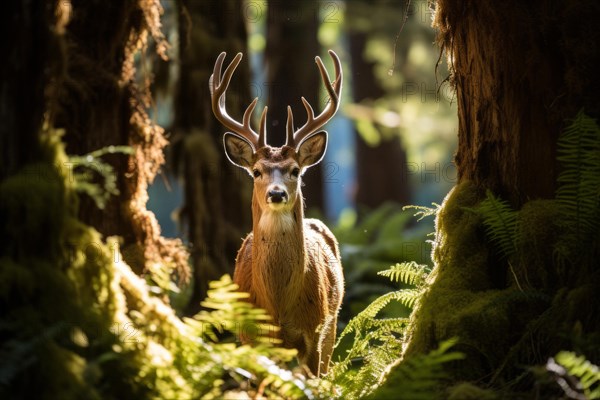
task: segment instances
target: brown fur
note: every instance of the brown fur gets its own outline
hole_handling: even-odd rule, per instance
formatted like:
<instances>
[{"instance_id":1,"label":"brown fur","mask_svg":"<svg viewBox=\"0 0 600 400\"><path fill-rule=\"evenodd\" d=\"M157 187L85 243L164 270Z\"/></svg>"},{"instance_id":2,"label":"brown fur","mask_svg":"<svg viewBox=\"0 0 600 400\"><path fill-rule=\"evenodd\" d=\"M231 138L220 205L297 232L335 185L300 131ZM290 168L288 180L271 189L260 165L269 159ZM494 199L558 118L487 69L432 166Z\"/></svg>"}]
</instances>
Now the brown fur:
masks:
<instances>
[{"instance_id":1,"label":"brown fur","mask_svg":"<svg viewBox=\"0 0 600 400\"><path fill-rule=\"evenodd\" d=\"M265 178L255 180L252 205L253 221L253 232L246 237L237 255L234 279L242 291L250 292L252 302L257 306L265 309L273 317L275 324L281 327L279 335L285 347L297 349L300 362L306 365L315 376L327 372L336 335L337 314L340 307L344 291L343 274L337 241L331 232L320 220L304 219L302 194L300 188L300 179L292 178L287 171L298 165L298 158L294 149L288 147L274 148L268 146L259 150L254 156L253 165L262 171ZM271 211L266 203L265 196L268 185L272 182L272 170L279 170L283 176L283 183L289 194L290 207L280 211Z\"/></svg>"}]
</instances>

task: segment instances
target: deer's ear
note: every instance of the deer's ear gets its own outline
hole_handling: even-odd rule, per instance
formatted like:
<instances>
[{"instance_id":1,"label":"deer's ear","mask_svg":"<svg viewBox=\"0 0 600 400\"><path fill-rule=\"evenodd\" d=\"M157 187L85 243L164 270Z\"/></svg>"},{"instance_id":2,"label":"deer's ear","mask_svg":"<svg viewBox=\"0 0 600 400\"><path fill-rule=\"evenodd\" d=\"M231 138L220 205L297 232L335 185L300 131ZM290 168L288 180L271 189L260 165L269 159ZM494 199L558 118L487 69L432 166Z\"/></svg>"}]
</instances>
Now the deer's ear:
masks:
<instances>
[{"instance_id":1,"label":"deer's ear","mask_svg":"<svg viewBox=\"0 0 600 400\"><path fill-rule=\"evenodd\" d=\"M296 150L298 157L298 161L301 168L305 169L319 163L322 159L325 153L327 146L327 140L328 136L326 131L319 131L303 141L299 144Z\"/></svg>"},{"instance_id":2,"label":"deer's ear","mask_svg":"<svg viewBox=\"0 0 600 400\"><path fill-rule=\"evenodd\" d=\"M249 170L252 166L252 162L254 151L253 147L248 141L233 133L227 132L224 136L224 149L229 161L238 166Z\"/></svg>"}]
</instances>

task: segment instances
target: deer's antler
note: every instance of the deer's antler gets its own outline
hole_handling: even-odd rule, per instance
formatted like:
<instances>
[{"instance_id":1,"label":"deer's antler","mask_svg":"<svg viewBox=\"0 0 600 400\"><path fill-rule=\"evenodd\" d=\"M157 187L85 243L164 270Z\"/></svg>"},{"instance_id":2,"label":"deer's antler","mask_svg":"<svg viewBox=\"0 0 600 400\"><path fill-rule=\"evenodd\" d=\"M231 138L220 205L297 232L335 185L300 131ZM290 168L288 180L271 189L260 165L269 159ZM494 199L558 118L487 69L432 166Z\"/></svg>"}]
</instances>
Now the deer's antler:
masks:
<instances>
[{"instance_id":1,"label":"deer's antler","mask_svg":"<svg viewBox=\"0 0 600 400\"><path fill-rule=\"evenodd\" d=\"M214 69L209 81L209 87L211 94L211 98L212 110L216 117L223 125L234 133L251 143L255 151L266 145L266 118L268 107L264 107L260 120L259 135L250 127L250 120L259 98L255 98L247 108L243 116L243 120L241 124L230 116L226 111L225 96L228 87L232 77L243 56L242 53L238 53L226 69L221 80L222 65L227 53L222 52L218 57L215 63Z\"/></svg>"},{"instance_id":2,"label":"deer's antler","mask_svg":"<svg viewBox=\"0 0 600 400\"><path fill-rule=\"evenodd\" d=\"M329 100L325 108L319 115L315 117L313 109L306 99L302 97L302 101L307 113L307 122L295 132L293 125L293 114L291 109L288 105L288 116L286 126L286 132L287 136L286 145L295 147L327 123L335 114L339 106L342 87L343 74L342 73L341 63L337 54L333 51L329 49L329 53L334 62L336 77L333 83L330 80L328 73L323 64L321 59L317 56L315 60L321 75L324 84L329 96Z\"/></svg>"}]
</instances>

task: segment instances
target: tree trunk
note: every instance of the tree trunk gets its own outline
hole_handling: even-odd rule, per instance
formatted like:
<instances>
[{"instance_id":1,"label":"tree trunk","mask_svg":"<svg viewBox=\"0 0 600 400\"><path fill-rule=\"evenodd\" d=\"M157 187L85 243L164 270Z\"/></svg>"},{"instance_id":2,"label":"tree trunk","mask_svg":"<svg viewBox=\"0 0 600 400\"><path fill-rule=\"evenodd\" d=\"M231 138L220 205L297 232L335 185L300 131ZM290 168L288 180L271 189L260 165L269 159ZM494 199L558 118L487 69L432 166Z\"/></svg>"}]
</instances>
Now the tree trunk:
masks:
<instances>
[{"instance_id":1,"label":"tree trunk","mask_svg":"<svg viewBox=\"0 0 600 400\"><path fill-rule=\"evenodd\" d=\"M268 71L266 89L268 96L269 113L267 119L268 144L279 147L285 143L287 112L287 106L291 105L294 115L295 128L304 124L306 116L301 100L303 95L313 107L318 114L325 105L325 97L320 97L323 84L313 58L321 53L317 37L319 25L319 2L311 2L274 1L269 3L268 9L266 62ZM323 210L324 199L323 190L323 174L321 165L316 165L308 170L302 178L305 185L303 192L307 208L315 207Z\"/></svg>"},{"instance_id":2,"label":"tree trunk","mask_svg":"<svg viewBox=\"0 0 600 400\"><path fill-rule=\"evenodd\" d=\"M52 74L61 67L61 61L52 57L53 51L61 46L54 32L55 18L54 7L44 2L37 2L26 8L21 2L9 2L1 15L0 33L4 39L0 47L5 61L1 63L0 88L0 168L0 180L16 172L20 167L39 158L39 149L38 136L42 127L45 105L45 89Z\"/></svg>"},{"instance_id":3,"label":"tree trunk","mask_svg":"<svg viewBox=\"0 0 600 400\"><path fill-rule=\"evenodd\" d=\"M104 209L99 209L90 197L83 196L81 200L80 218L106 236L117 235L123 238L122 252L125 259L138 273L142 273L150 263L177 268L184 280L187 273L187 254L179 240L169 240L162 237L154 214L146 209L148 183L152 181L164 161L163 150L167 143L162 128L153 123L145 111L151 104L151 94L147 88L138 86L134 57L138 51L144 50L149 30L157 44L157 51L164 57L167 44L160 30L160 3L154 1L143 3L132 0L107 3L72 0L72 18L67 27L65 37L66 47L65 51L66 65L63 77L55 82L56 100L50 107L49 114L57 128L64 128L67 152L71 154L83 154L109 146L124 145L133 147L134 154L130 156L119 154L109 155L104 159L114 167L119 194L110 198Z\"/></svg>"},{"instance_id":4,"label":"tree trunk","mask_svg":"<svg viewBox=\"0 0 600 400\"><path fill-rule=\"evenodd\" d=\"M596 26L600 3L592 0L559 2L545 1L517 2L438 0L434 23L439 30L438 40L450 61L453 82L456 88L459 120L459 147L456 155L459 183L448 195L437 216L433 282L414 314L412 335L405 356L434 349L440 341L454 336L460 338L458 348L468 356L453 372L457 378L527 390L523 386L531 383L532 376L522 379L520 365L542 364L560 350L578 350L597 363L600 358L597 335L599 306L591 303L600 289L597 261L579 262L580 258L557 261L556 251L565 241L564 231L572 221L566 220L564 206L554 199L560 165L557 161L557 140L566 120L575 116L580 108L596 119L600 116L597 79L592 73L600 62L600 34ZM474 212L485 197L486 189L511 203L519 229L511 233L508 243L516 247L513 255L500 251L493 237L488 236L483 214ZM598 232L596 226L595 239L584 251L598 256Z\"/></svg>"},{"instance_id":5,"label":"tree trunk","mask_svg":"<svg viewBox=\"0 0 600 400\"><path fill-rule=\"evenodd\" d=\"M407 162L406 153L402 146L397 133L392 131L392 135L385 135L381 132L381 140L375 147L368 144L357 131L356 163L357 167L357 183L356 204L374 209L387 201L392 201L407 205L410 200L409 188L407 180L403 178L406 174L391 174L385 179L375 178L381 176L381 166L394 166L399 169L406 168ZM364 61L364 53L368 37L365 32L351 32L350 37L350 49L353 73L355 77L353 81L353 93L355 102L372 101L385 95L385 91L380 86L374 74L374 64Z\"/></svg>"},{"instance_id":6,"label":"tree trunk","mask_svg":"<svg viewBox=\"0 0 600 400\"><path fill-rule=\"evenodd\" d=\"M199 310L201 301L206 297L209 282L218 279L225 273L232 274L237 251L241 245L241 239L251 228L250 198L252 181L248 175L231 164L224 155L222 141L224 129L212 114L208 83L216 59L220 52L227 51L226 64L230 62L237 52L243 52L245 57L237 69L226 96L228 112L235 118L241 119L243 112L250 103L250 77L244 20L240 0L217 2L185 0L179 3L180 58L179 81L175 101L175 113L174 132L183 139L177 146L175 153L176 168L180 169L185 183L185 202L180 214L187 226L187 233L190 243L194 275L192 295L186 312L192 314Z\"/></svg>"},{"instance_id":7,"label":"tree trunk","mask_svg":"<svg viewBox=\"0 0 600 400\"><path fill-rule=\"evenodd\" d=\"M596 31L590 26L589 32L578 26L576 20L584 4L591 8L594 2L571 2L556 4L549 1L513 2L496 5L486 2L465 2L439 1L435 25L441 29L439 40L442 48L455 58L453 67L453 81L456 87L459 119L459 144L456 161L460 181L471 180L479 186L488 188L510 200L513 205L518 206L528 199L553 197L556 186L556 141L566 118L572 118L582 106L589 115L598 115L597 80L586 69L590 63L578 64L582 59L589 60L596 56L594 52L586 55L588 45L594 47L588 36ZM449 20L456 21L456 25L450 25ZM580 39L584 42L578 44L574 41Z\"/></svg>"}]
</instances>

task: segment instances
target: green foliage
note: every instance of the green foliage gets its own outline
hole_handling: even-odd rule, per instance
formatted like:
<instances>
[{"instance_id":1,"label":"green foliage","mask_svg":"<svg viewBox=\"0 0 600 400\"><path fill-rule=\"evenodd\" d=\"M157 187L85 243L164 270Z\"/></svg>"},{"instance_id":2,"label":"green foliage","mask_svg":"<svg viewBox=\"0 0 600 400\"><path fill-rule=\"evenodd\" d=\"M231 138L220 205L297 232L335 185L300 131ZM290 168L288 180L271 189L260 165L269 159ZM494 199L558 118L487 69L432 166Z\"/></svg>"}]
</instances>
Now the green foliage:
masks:
<instances>
[{"instance_id":1,"label":"green foliage","mask_svg":"<svg viewBox=\"0 0 600 400\"><path fill-rule=\"evenodd\" d=\"M425 284L425 280L430 271L426 265L420 265L413 261L409 262L398 263L383 271L378 272L378 275L389 277L391 281L402 282L411 285L421 286Z\"/></svg>"},{"instance_id":2,"label":"green foliage","mask_svg":"<svg viewBox=\"0 0 600 400\"><path fill-rule=\"evenodd\" d=\"M119 153L126 154L133 154L133 149L128 146L108 146L108 147L94 151L82 156L69 156L69 162L65 165L71 168L73 187L77 192L86 194L92 198L98 208L104 209L107 200L113 195L119 194L116 182L116 175L112 166L108 163L102 161L101 157L107 154L115 154ZM94 172L99 175L104 184L99 184L95 182L95 176Z\"/></svg>"},{"instance_id":3,"label":"green foliage","mask_svg":"<svg viewBox=\"0 0 600 400\"><path fill-rule=\"evenodd\" d=\"M370 398L375 399L385 399L392 398L400 400L428 400L432 399L443 398L443 388L441 384L448 376L444 369L445 364L454 361L464 359L463 353L449 350L457 343L457 339L451 339L441 342L439 347L426 354L413 356L402 361L394 370L387 379L395 381L393 388L388 387L384 387L380 390L375 392Z\"/></svg>"},{"instance_id":4,"label":"green foliage","mask_svg":"<svg viewBox=\"0 0 600 400\"><path fill-rule=\"evenodd\" d=\"M253 307L251 303L243 300L250 296L246 293L237 292L238 287L231 280L230 276L226 275L219 281L210 282L206 300L201 304L212 311L202 311L193 317L184 319L189 324L195 326L199 336L218 342L217 335L227 331L234 333L239 336L240 332L248 328L256 332L254 340L260 343L266 340L268 343L275 340L264 334L276 331L277 327L268 323L270 318L264 310ZM233 326L229 325L235 322Z\"/></svg>"},{"instance_id":5,"label":"green foliage","mask_svg":"<svg viewBox=\"0 0 600 400\"><path fill-rule=\"evenodd\" d=\"M467 382L462 382L455 385L448 389L448 400L496 400L500 398L499 394L491 390L487 389L483 389L471 383Z\"/></svg>"},{"instance_id":6,"label":"green foliage","mask_svg":"<svg viewBox=\"0 0 600 400\"><path fill-rule=\"evenodd\" d=\"M584 254L588 254L585 249L596 240L600 221L600 128L595 120L580 111L569 126L562 133L557 143L558 160L561 164L562 170L558 177L558 187L555 200L566 223L562 227L561 238L555 245L555 251L561 262L575 262ZM507 202L497 198L489 191L487 197L479 206L477 210L482 217L488 235L506 257L510 259L514 255L519 244L523 239L520 235L520 229L518 225L518 211L512 209Z\"/></svg>"},{"instance_id":7,"label":"green foliage","mask_svg":"<svg viewBox=\"0 0 600 400\"><path fill-rule=\"evenodd\" d=\"M588 264L590 260L583 260L582 257L591 257L590 246L598 239L598 227L600 223L600 126L581 110L560 136L557 144L558 160L563 168L558 177L558 187L555 199L543 207L556 214L550 222L558 233L553 243L545 243L545 247L552 247L559 266L567 264L576 265ZM522 223L530 217L530 211L526 203L521 210L514 210L507 202L496 197L488 190L485 199L477 206L476 211L482 218L487 235L506 259L510 262L520 261L526 256L522 250L526 247L525 243L533 235L525 235L522 231L530 228ZM522 259L515 260L516 256Z\"/></svg>"},{"instance_id":8,"label":"green foliage","mask_svg":"<svg viewBox=\"0 0 600 400\"><path fill-rule=\"evenodd\" d=\"M595 120L585 114L582 109L559 138L557 147L558 159L563 168L558 177L559 187L556 194L556 200L560 205L562 211L570 222L565 240L560 246L556 248L557 254L562 260L570 259L575 260L581 257L582 251L597 239L600 220L600 128Z\"/></svg>"},{"instance_id":9,"label":"green foliage","mask_svg":"<svg viewBox=\"0 0 600 400\"><path fill-rule=\"evenodd\" d=\"M496 198L491 191L487 191L485 200L480 203L477 209L483 218L483 223L486 229L486 233L490 238L499 248L501 252L506 258L510 260L516 252L516 247L515 242L517 239L517 217L518 213L512 209L506 201Z\"/></svg>"},{"instance_id":10,"label":"green foliage","mask_svg":"<svg viewBox=\"0 0 600 400\"><path fill-rule=\"evenodd\" d=\"M424 291L427 272L426 266L411 262L397 264L379 273L395 282L400 282L413 287L398 290L381 295L350 321L340 334L336 346L337 347L347 335L354 334L353 343L344 358L335 363L326 378L333 386L337 387L343 398L358 399L370 394L380 385L391 368L401 357L404 344L403 338L409 323L409 318L376 318L386 306L395 301L412 309ZM421 378L415 374L405 378L413 384L418 385L410 380ZM429 365L421 364L425 368Z\"/></svg>"},{"instance_id":11,"label":"green foliage","mask_svg":"<svg viewBox=\"0 0 600 400\"><path fill-rule=\"evenodd\" d=\"M595 365L590 362L583 356L579 356L572 352L564 351L560 351L554 358L550 358L546 365L546 369L554 375L554 377L568 397L575 399L585 399L589 400L596 399L600 399L600 369Z\"/></svg>"},{"instance_id":12,"label":"green foliage","mask_svg":"<svg viewBox=\"0 0 600 400\"><path fill-rule=\"evenodd\" d=\"M348 320L358 313L379 296L398 288L392 283L382 282L377 273L395 263L415 261L422 264L429 263L431 247L426 242L427 234L433 230L432 223L421 223L416 226L408 226L411 217L410 212L403 212L399 205L388 203L358 218L355 214L346 214L341 218L338 226L333 230L339 242L343 260L345 279L351 284L347 285L343 308L340 317L341 321ZM408 316L408 311L398 303L396 307L392 307L383 313L397 314L402 311L404 316Z\"/></svg>"},{"instance_id":13,"label":"green foliage","mask_svg":"<svg viewBox=\"0 0 600 400\"><path fill-rule=\"evenodd\" d=\"M73 189L73 182L62 167L68 164L59 132L48 130L40 135L43 157L34 164L27 165L0 183L0 271L0 307L3 311L0 321L0 336L5 338L0 347L1 358L9 362L1 367L2 382L0 393L1 398L92 399L125 397L130 398L149 398L151 391L148 386L148 377L139 375L139 368L134 368L142 359L142 351L131 343L122 343L116 331L123 327L117 296L118 286L109 249L95 230L84 225L77 219L77 201Z\"/></svg>"},{"instance_id":14,"label":"green foliage","mask_svg":"<svg viewBox=\"0 0 600 400\"><path fill-rule=\"evenodd\" d=\"M192 318L185 318L185 324L190 330L191 336L201 338L205 347L200 346L200 357L208 358L202 364L203 375L189 378L199 379L206 382L206 386L199 391L199 395L205 396L208 392L212 388L212 395L223 394L218 388L213 388L211 379L205 379L217 371L217 378L227 375L239 383L255 385L245 389L249 391L255 390L259 385L264 394L277 397L313 397L308 383L302 375L295 375L278 365L294 358L296 351L277 347L278 341L272 336L279 328L269 323L270 317L264 310L256 308L246 301L248 294L238 292L238 286L232 282L229 276L225 275L219 281L211 282L207 298L202 304L210 311L202 311ZM218 338L225 333L229 333L232 338L243 336L252 340L252 345L241 345Z\"/></svg>"},{"instance_id":15,"label":"green foliage","mask_svg":"<svg viewBox=\"0 0 600 400\"><path fill-rule=\"evenodd\" d=\"M600 207L600 130L594 121L580 112L559 138L557 152L561 166L555 199L536 199L525 202L518 210L474 183L464 180L449 193L437 215L433 257L435 265L427 292L423 295L407 332L411 337L404 355L422 354L445 337L460 337L460 349L467 356L452 372L451 380L477 382L453 386L446 394L455 399L495 398L528 398L535 394L541 397L556 395L556 385L546 386L540 375L532 376L539 367L531 367L524 372L522 366L542 364L559 349L574 349L588 356L593 363L598 359L598 319L592 317L600 312L600 306L593 300L600 289L600 277L597 266ZM562 371L555 378L574 390L572 398L584 398L583 385L578 390L575 376L584 379L591 393L598 387L595 371L583 358L571 359L572 365L585 366L572 373L556 359Z\"/></svg>"},{"instance_id":16,"label":"green foliage","mask_svg":"<svg viewBox=\"0 0 600 400\"><path fill-rule=\"evenodd\" d=\"M265 312L251 307L228 276L212 284L205 306L209 309L183 322L170 306L123 262L116 238L103 239L100 234L77 219L76 182L62 166L69 162L58 132L49 130L41 136L45 159L24 168L0 183L0 255L0 335L5 339L0 346L0 397L15 399L39 398L44 399L170 399L223 398L230 388L271 397L314 398L312 384L280 366L294 357L295 351L279 348L270 334L275 330L268 322ZM258 345L238 345L233 339L242 333L251 336Z\"/></svg>"}]
</instances>

